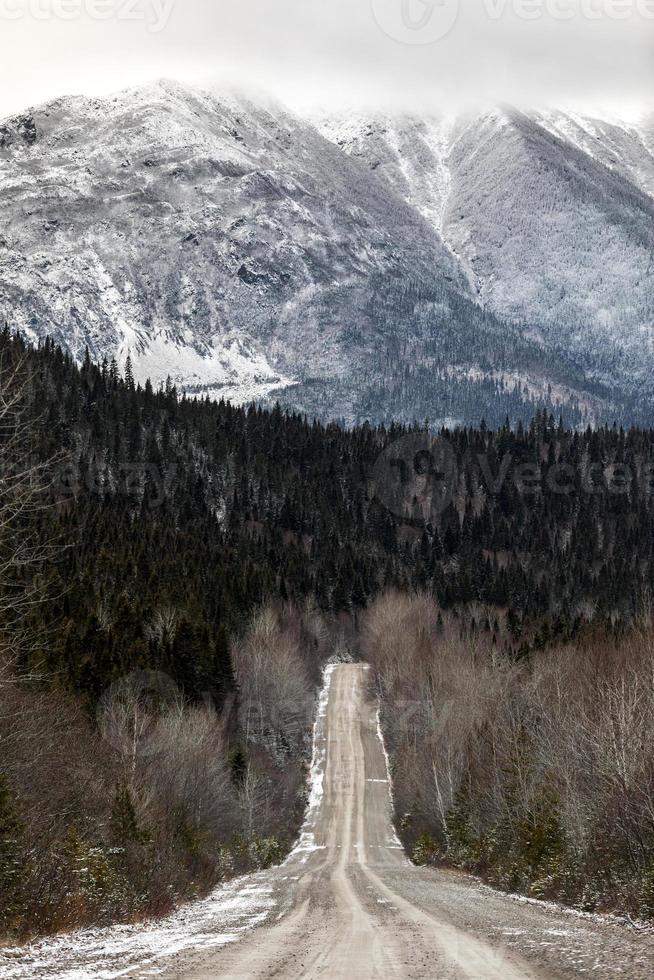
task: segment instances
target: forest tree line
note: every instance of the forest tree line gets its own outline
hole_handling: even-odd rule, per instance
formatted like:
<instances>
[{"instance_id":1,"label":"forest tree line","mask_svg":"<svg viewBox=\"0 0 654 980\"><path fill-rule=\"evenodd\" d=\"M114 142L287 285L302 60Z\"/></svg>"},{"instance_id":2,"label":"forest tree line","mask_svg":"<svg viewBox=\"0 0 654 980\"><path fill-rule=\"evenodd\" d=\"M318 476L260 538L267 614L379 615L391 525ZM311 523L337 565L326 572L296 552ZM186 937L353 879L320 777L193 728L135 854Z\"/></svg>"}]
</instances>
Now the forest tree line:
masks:
<instances>
[{"instance_id":1,"label":"forest tree line","mask_svg":"<svg viewBox=\"0 0 654 980\"><path fill-rule=\"evenodd\" d=\"M157 391L111 363L77 365L50 341L33 350L6 330L0 338L0 512L0 882L2 930L18 935L163 911L239 869L263 866L287 851L302 817L313 698L323 662L344 642L352 651L382 594L426 595L437 610L437 628L475 607L485 612L469 617L461 662L481 642L504 671L524 672L555 647L572 659L593 631L617 645L637 629L651 599L654 506L648 472L654 458L654 433L633 428L570 429L542 410L528 423L430 433L429 425L343 428L273 409L188 398L168 384ZM424 501L410 472L400 509L390 504L385 479L400 472L403 446L435 438L454 464L444 499ZM541 473L540 488L524 488L525 466ZM553 468L568 481L564 493L547 484ZM419 825L437 841L437 825L426 819Z\"/></svg>"}]
</instances>

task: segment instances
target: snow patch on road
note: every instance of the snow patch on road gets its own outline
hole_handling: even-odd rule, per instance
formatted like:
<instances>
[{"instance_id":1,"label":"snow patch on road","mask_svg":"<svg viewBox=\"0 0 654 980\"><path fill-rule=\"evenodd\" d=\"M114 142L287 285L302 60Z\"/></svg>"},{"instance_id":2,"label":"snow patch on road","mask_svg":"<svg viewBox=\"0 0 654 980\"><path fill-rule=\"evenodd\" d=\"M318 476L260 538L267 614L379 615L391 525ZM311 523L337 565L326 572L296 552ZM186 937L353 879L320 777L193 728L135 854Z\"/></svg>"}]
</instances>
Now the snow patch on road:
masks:
<instances>
[{"instance_id":1,"label":"snow patch on road","mask_svg":"<svg viewBox=\"0 0 654 980\"><path fill-rule=\"evenodd\" d=\"M312 758L309 776L309 794L304 823L297 843L284 862L284 865L294 860L300 854L305 854L301 861L306 862L309 853L324 848L316 843L314 829L317 815L323 799L326 762L326 741L323 722L326 717L333 672L339 664L330 661L323 670L322 681L313 728L313 739Z\"/></svg>"},{"instance_id":2,"label":"snow patch on road","mask_svg":"<svg viewBox=\"0 0 654 980\"><path fill-rule=\"evenodd\" d=\"M389 798L391 805L393 809L393 793L390 764L390 759L385 745L381 723L381 708L379 705L376 715L376 724L377 736L380 741L385 761L387 776L387 780L389 787ZM394 848L399 848L404 849L397 835L392 818L391 825L393 828L393 833L388 846Z\"/></svg>"},{"instance_id":3,"label":"snow patch on road","mask_svg":"<svg viewBox=\"0 0 654 980\"><path fill-rule=\"evenodd\" d=\"M323 671L323 682L319 697L313 732L313 751L310 772L310 790L307 813L307 822L316 813L323 799L326 756L326 748L324 730L324 720L326 716L332 677L337 665L336 663L329 663Z\"/></svg>"}]
</instances>

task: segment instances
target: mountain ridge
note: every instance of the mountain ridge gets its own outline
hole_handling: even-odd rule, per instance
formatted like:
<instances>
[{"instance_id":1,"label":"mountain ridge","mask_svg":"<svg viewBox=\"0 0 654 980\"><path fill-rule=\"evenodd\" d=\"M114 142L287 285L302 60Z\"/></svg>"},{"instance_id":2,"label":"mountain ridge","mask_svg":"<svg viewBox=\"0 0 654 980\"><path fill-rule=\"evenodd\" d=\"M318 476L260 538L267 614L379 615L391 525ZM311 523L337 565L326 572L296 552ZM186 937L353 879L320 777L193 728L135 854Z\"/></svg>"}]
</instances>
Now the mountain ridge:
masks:
<instances>
[{"instance_id":1,"label":"mountain ridge","mask_svg":"<svg viewBox=\"0 0 654 980\"><path fill-rule=\"evenodd\" d=\"M465 422L502 413L525 417L536 403L570 410L572 424L616 416L640 418L650 410L642 386L652 369L649 262L654 254L654 159L646 145L647 130L621 130L626 160L611 170L617 135L600 140L599 125L551 113L540 120L505 107L481 117L302 119L271 99L233 92L211 93L165 80L103 99L61 98L0 123L0 180L7 215L0 247L0 313L35 343L49 335L81 360L87 347L95 359L115 357L121 366L129 353L137 380L172 381L190 392L241 401L279 399L294 408L347 422L428 416ZM580 208L577 232L588 225L592 250L577 269L563 260L576 243L564 220ZM599 139L602 160L577 144ZM608 269L600 268L601 249L614 256ZM516 202L522 189L524 222Z\"/></svg>"},{"instance_id":2,"label":"mountain ridge","mask_svg":"<svg viewBox=\"0 0 654 980\"><path fill-rule=\"evenodd\" d=\"M622 131L623 141L632 152L631 164L612 169L605 144L601 153L592 154L577 141L563 141L565 114L527 114L511 107L455 121L425 120L407 116L395 121L378 117L374 122L338 125L338 120L318 125L346 151L367 162L425 215L434 211L434 202L420 196L425 183L429 193L446 182L449 196L439 201L440 219L436 226L465 268L481 303L509 320L541 325L549 321L574 327L591 315L598 320L597 327L618 328L625 318L636 337L622 331L618 341L638 350L639 329L654 326L654 307L650 301L652 260L654 252L654 156L641 153L642 167L637 173L633 157L635 143L643 143L639 131L627 126ZM575 263L573 258L587 254L587 244L579 240L588 230L598 236L592 264ZM431 153L444 126L450 130L441 159ZM425 162L428 170L447 170L447 178L434 183L425 182ZM597 365L591 363L597 377L606 382L614 380ZM614 264L604 261L600 249L613 249ZM622 369L625 374L640 366L636 356ZM586 353L582 343L570 347L575 358ZM604 345L613 345L609 330L599 336ZM651 350L647 350L646 374L652 372ZM552 218L558 206L558 225ZM576 182L575 195L567 188ZM628 274L632 280L619 288ZM627 257L618 263L622 250ZM623 294L632 290L628 301Z\"/></svg>"}]
</instances>

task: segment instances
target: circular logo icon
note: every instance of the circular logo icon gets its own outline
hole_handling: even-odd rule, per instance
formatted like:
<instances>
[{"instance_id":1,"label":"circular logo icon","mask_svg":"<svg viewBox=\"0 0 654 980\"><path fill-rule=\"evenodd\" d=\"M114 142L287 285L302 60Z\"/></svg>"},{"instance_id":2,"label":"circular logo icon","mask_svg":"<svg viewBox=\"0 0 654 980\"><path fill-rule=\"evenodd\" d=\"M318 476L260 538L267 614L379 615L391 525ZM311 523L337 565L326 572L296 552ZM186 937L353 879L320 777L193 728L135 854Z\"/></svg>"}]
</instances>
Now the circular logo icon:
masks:
<instances>
[{"instance_id":1,"label":"circular logo icon","mask_svg":"<svg viewBox=\"0 0 654 980\"><path fill-rule=\"evenodd\" d=\"M460 8L460 0L371 0L373 15L379 27L388 37L400 43L410 45L427 45L435 43L448 35L456 24Z\"/></svg>"},{"instance_id":2,"label":"circular logo icon","mask_svg":"<svg viewBox=\"0 0 654 980\"><path fill-rule=\"evenodd\" d=\"M433 436L426 432L414 432L406 435L387 446L374 464L371 480L374 497L393 515L411 523L430 523L442 513L452 499L457 485L457 465L456 454L447 440Z\"/></svg>"}]
</instances>

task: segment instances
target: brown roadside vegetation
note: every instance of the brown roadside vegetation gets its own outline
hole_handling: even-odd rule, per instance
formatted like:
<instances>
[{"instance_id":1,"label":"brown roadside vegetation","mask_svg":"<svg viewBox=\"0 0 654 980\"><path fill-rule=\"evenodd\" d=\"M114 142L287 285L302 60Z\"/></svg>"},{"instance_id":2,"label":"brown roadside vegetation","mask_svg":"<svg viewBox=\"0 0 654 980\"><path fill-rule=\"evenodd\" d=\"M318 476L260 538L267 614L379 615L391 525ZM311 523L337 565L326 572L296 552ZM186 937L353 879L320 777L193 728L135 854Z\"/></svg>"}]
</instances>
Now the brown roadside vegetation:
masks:
<instances>
[{"instance_id":1,"label":"brown roadside vegetation","mask_svg":"<svg viewBox=\"0 0 654 980\"><path fill-rule=\"evenodd\" d=\"M516 663L502 650L503 614L474 605L454 613L440 613L431 597L390 593L377 600L365 616L362 641L366 657L373 664L382 705L382 722L391 757L397 826L416 862L444 862L481 874L493 885L589 910L617 910L641 916L654 916L654 625L647 615L620 639L597 629L571 643L543 649Z\"/></svg>"}]
</instances>

